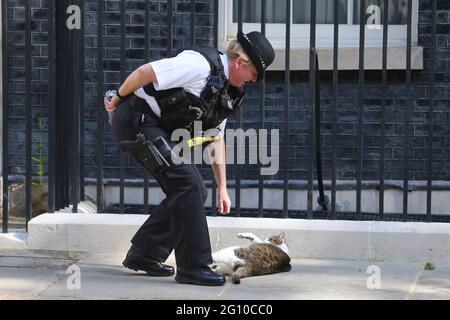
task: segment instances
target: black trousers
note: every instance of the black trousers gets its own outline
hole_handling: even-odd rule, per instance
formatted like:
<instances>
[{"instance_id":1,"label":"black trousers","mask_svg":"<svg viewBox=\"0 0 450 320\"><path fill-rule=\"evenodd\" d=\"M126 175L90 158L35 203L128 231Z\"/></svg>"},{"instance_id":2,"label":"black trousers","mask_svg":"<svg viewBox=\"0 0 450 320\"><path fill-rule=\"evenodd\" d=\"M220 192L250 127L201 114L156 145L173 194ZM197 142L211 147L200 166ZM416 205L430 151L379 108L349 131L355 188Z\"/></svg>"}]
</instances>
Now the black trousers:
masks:
<instances>
[{"instance_id":1,"label":"black trousers","mask_svg":"<svg viewBox=\"0 0 450 320\"><path fill-rule=\"evenodd\" d=\"M195 164L181 164L170 168L165 172L163 193L167 196L151 214L132 239L132 244L148 256L159 261L164 262L174 248L177 267L190 269L199 268L212 263L210 240L204 208L204 204L207 198L207 190L203 180ZM172 146L176 143L171 141L169 132L159 127L156 116L147 116L143 124L136 120L142 117L142 109L131 106L127 102L123 102L115 113L112 124L114 136L117 142L124 140L135 140L138 133L142 132L151 140L162 135Z\"/></svg>"}]
</instances>

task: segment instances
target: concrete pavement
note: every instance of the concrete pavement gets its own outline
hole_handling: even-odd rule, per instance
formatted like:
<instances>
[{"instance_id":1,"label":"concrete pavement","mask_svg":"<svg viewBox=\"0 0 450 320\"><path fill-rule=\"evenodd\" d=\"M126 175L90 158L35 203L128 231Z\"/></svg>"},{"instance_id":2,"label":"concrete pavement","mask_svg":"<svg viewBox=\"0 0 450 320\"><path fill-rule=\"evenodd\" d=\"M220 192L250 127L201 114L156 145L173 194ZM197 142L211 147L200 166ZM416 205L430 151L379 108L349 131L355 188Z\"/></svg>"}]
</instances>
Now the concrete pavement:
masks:
<instances>
[{"instance_id":1,"label":"concrete pavement","mask_svg":"<svg viewBox=\"0 0 450 320\"><path fill-rule=\"evenodd\" d=\"M433 270L424 270L425 263L432 261L400 263L377 261L325 260L317 259L295 259L291 262L293 267L290 272L243 279L240 285L235 285L228 282L224 287L205 287L177 284L173 277L165 278L151 278L142 273L137 273L120 266L125 253L92 254L72 252L0 249L0 299L24 299L43 300L66 299L139 300L143 299L170 300L284 300L321 299L377 299L399 300L408 299L450 299L450 265L436 263ZM175 266L173 255L167 262Z\"/></svg>"}]
</instances>

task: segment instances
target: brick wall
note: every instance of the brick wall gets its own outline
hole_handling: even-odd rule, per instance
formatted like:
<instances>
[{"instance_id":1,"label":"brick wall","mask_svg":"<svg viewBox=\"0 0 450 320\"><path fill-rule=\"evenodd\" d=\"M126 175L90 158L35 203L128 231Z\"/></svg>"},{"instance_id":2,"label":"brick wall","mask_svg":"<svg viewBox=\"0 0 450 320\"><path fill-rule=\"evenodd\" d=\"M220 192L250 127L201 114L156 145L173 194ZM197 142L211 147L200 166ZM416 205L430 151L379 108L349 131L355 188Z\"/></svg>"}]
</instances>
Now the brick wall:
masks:
<instances>
[{"instance_id":1,"label":"brick wall","mask_svg":"<svg viewBox=\"0 0 450 320\"><path fill-rule=\"evenodd\" d=\"M9 133L8 137L10 173L15 174L23 174L25 170L25 116L26 112L25 99L25 21L25 0L13 1L8 0L8 9L7 13L8 21L8 64L4 68L8 75L8 125ZM47 115L48 69L47 46L48 42L47 29L47 9L45 0L35 0L30 2L32 7L31 39L32 43L31 53L32 57L32 104L33 126L33 138L35 142L40 139L46 139L46 132L37 132L37 119L42 118L47 124ZM36 152L36 142L33 146L33 152Z\"/></svg>"},{"instance_id":2,"label":"brick wall","mask_svg":"<svg viewBox=\"0 0 450 320\"><path fill-rule=\"evenodd\" d=\"M8 0L9 40L8 72L10 143L11 157L9 161L14 173L23 173L25 141L24 72L24 0ZM450 113L449 107L450 91L450 3L438 0L438 37L437 46L433 152L433 180L450 180ZM419 45L424 47L424 70L413 72L412 100L410 133L410 180L426 180L428 141L428 126L430 99L430 64L431 0L420 0L419 25ZM123 67L126 74L145 62L144 41L144 1L127 1L126 60L124 65L120 65L120 1L106 1L104 47L105 89L116 88L120 81L120 68ZM340 72L338 105L337 166L339 179L352 180L356 178L357 160L357 114L358 76L357 71ZM292 71L289 119L289 179L307 179L308 161L308 119L309 115L308 94L308 72ZM390 71L388 75L387 103L386 112L385 179L403 179L404 123L407 91L404 71ZM97 30L97 1L87 0L86 5L85 31L86 35L85 110L85 171L87 177L95 177L96 142L95 135L97 116L96 110ZM381 72L366 72L366 84L364 98L364 135L363 180L378 179L380 152L380 127L382 104ZM33 12L32 35L33 49L33 117L46 117L47 68L46 0L36 0L32 2ZM284 72L269 72L267 76L266 107L266 128L279 128L282 146L284 139ZM331 179L332 123L332 73L321 72L322 124L325 179ZM150 54L152 61L167 56L166 1L151 1L150 12ZM196 1L195 34L197 45L212 45L213 31L213 12L212 1ZM174 1L174 49L190 45L190 1ZM110 127L105 122L104 145L105 178L118 177L119 156L117 144L112 139ZM248 87L249 95L243 107L243 128L259 127L259 86L253 85ZM142 170L134 161L127 159L127 178L142 178ZM245 165L242 172L242 179L255 179L259 171L255 165ZM266 177L274 180L283 178L283 159L280 159L281 170L278 175ZM201 165L201 172L207 179L211 179L210 169ZM233 166L228 166L229 178L233 180ZM235 126L235 120L230 120L229 127Z\"/></svg>"}]
</instances>

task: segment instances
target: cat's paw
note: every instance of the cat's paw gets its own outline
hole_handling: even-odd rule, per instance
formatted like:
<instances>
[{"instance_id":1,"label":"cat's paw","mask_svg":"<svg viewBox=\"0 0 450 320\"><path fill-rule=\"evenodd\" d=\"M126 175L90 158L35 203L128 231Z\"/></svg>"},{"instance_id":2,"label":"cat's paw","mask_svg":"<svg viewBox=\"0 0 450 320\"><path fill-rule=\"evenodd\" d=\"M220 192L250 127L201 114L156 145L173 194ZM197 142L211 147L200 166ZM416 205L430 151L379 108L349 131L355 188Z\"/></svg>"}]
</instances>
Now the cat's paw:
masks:
<instances>
[{"instance_id":1,"label":"cat's paw","mask_svg":"<svg viewBox=\"0 0 450 320\"><path fill-rule=\"evenodd\" d=\"M240 233L237 235L239 239L240 238L251 240L251 241L255 239L255 235L251 233Z\"/></svg>"},{"instance_id":2,"label":"cat's paw","mask_svg":"<svg viewBox=\"0 0 450 320\"><path fill-rule=\"evenodd\" d=\"M213 270L217 269L219 265L215 263L211 263L213 264L208 265L209 268Z\"/></svg>"},{"instance_id":3,"label":"cat's paw","mask_svg":"<svg viewBox=\"0 0 450 320\"><path fill-rule=\"evenodd\" d=\"M215 264L213 269L211 266L211 269L216 273L220 275L226 276L230 276L233 272L233 270L229 265L225 264L221 263L223 264Z\"/></svg>"}]
</instances>

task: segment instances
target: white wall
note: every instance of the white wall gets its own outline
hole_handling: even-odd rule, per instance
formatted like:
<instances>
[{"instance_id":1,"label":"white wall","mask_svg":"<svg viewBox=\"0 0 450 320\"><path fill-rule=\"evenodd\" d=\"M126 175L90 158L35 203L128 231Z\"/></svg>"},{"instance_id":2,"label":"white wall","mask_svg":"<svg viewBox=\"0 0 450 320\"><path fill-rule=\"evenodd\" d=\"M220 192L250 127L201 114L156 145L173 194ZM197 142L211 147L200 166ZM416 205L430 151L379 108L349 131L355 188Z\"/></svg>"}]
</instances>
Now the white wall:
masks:
<instances>
[{"instance_id":1,"label":"white wall","mask_svg":"<svg viewBox=\"0 0 450 320\"><path fill-rule=\"evenodd\" d=\"M386 188L385 193L384 213L401 213L403 209L403 192L398 189L394 189ZM356 190L353 188L343 190L337 190L336 195L336 199L337 211L342 211L351 212L356 210ZM450 191L446 190L441 191L433 191L432 196L432 214L450 215ZM408 211L412 214L426 214L426 190L414 190L409 192L408 203ZM376 213L380 211L378 207L379 192L375 189L362 190L362 212ZM277 189L264 189L264 207L266 210L283 208L283 190ZM289 210L307 210L307 190L290 190L288 194L288 206ZM258 208L258 189L254 188L243 188L241 190L241 202L241 208ZM130 204L143 204L143 193L144 189L141 187L125 187L125 203ZM106 186L104 189L105 208L112 203L119 203L119 186ZM149 204L155 205L161 202L164 196L160 188L155 188L151 187L149 190ZM85 190L89 197L95 200L96 194L96 187L92 185L87 185ZM321 210L316 200L318 196L318 192L314 190L313 197L313 204L314 210ZM235 191L233 187L228 190L232 203L233 209L235 202ZM206 202L206 206L211 206L211 190L208 190L209 196ZM331 201L331 195L328 188L326 192Z\"/></svg>"}]
</instances>

